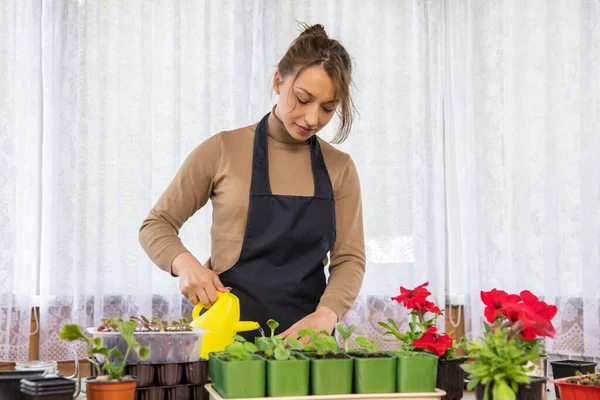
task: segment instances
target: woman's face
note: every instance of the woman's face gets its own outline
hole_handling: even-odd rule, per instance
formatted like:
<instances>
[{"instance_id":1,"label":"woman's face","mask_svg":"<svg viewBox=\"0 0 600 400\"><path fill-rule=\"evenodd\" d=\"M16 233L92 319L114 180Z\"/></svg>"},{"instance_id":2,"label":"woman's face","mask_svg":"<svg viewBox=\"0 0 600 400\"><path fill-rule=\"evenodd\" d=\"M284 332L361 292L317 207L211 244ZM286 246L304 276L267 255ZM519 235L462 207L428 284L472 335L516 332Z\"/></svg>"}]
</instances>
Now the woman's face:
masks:
<instances>
[{"instance_id":1,"label":"woman's face","mask_svg":"<svg viewBox=\"0 0 600 400\"><path fill-rule=\"evenodd\" d=\"M275 111L277 116L281 120L292 137L299 141L305 141L318 132L329 123L335 113L337 102L335 98L335 89L333 81L321 66L313 66L304 70L294 82L293 75L283 78L278 71L274 75L274 89L280 97Z\"/></svg>"}]
</instances>

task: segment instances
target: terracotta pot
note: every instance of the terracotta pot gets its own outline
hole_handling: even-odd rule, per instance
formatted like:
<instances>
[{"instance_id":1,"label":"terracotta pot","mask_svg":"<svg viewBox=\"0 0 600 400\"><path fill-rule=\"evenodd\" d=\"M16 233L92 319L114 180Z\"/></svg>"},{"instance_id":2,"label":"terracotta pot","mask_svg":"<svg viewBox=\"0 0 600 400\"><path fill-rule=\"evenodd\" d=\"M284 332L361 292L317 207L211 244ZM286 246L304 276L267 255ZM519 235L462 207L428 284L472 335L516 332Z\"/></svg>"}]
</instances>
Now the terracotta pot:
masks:
<instances>
[{"instance_id":1,"label":"terracotta pot","mask_svg":"<svg viewBox=\"0 0 600 400\"><path fill-rule=\"evenodd\" d=\"M90 377L85 380L86 384L87 400L134 400L138 377L131 377L135 380L118 382L98 381L94 377Z\"/></svg>"}]
</instances>

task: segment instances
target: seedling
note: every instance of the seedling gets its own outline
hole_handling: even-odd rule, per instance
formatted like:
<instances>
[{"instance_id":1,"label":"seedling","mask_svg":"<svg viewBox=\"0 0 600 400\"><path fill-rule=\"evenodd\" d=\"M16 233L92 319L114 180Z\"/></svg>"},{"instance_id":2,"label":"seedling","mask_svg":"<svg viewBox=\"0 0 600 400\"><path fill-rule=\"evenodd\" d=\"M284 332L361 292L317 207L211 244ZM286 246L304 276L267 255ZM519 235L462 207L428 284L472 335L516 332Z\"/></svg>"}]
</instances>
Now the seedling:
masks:
<instances>
[{"instance_id":1,"label":"seedling","mask_svg":"<svg viewBox=\"0 0 600 400\"><path fill-rule=\"evenodd\" d=\"M322 329L317 335L312 328L307 328L298 332L299 337L309 336L311 340L311 349L314 349L318 355L323 355L327 353L335 353L339 351L338 343L334 337L329 334L330 333Z\"/></svg>"},{"instance_id":2,"label":"seedling","mask_svg":"<svg viewBox=\"0 0 600 400\"><path fill-rule=\"evenodd\" d=\"M373 340L366 339L368 338L364 336L357 336L355 339L356 344L363 348L369 353L375 353L379 350L378 349L376 342Z\"/></svg>"},{"instance_id":3,"label":"seedling","mask_svg":"<svg viewBox=\"0 0 600 400\"><path fill-rule=\"evenodd\" d=\"M135 316L130 316L130 321L135 321L137 324L136 331L143 332L175 332L192 331L189 321L185 318L183 318L169 322L155 317L151 321L143 315L139 317ZM120 319L103 319L101 324L96 330L100 332L116 332L119 324L122 320Z\"/></svg>"},{"instance_id":4,"label":"seedling","mask_svg":"<svg viewBox=\"0 0 600 400\"><path fill-rule=\"evenodd\" d=\"M387 331L382 335L391 335L395 336L398 341L404 342L408 341L410 338L408 334L401 332L396 323L392 318L388 318L386 323L382 322L378 322L379 325L387 329Z\"/></svg>"},{"instance_id":5,"label":"seedling","mask_svg":"<svg viewBox=\"0 0 600 400\"><path fill-rule=\"evenodd\" d=\"M356 327L355 325L350 325L346 328L344 328L340 323L336 324L336 330L337 330L344 341L344 349L347 353L349 349L348 343L351 336L353 332Z\"/></svg>"},{"instance_id":6,"label":"seedling","mask_svg":"<svg viewBox=\"0 0 600 400\"><path fill-rule=\"evenodd\" d=\"M234 335L234 343L230 344L225 347L225 352L229 357L231 361L244 361L251 360L253 356L258 350L256 346L252 343L246 341L243 337L239 335Z\"/></svg>"},{"instance_id":7,"label":"seedling","mask_svg":"<svg viewBox=\"0 0 600 400\"><path fill-rule=\"evenodd\" d=\"M120 380L121 375L125 367L127 358L132 350L136 352L140 360L146 360L149 355L149 349L140 345L137 341L134 335L137 325L137 321L119 321L116 328L127 343L127 349L125 355L120 352L116 346L111 349L103 346L101 337L92 339L85 334L79 325L75 324L68 324L62 327L59 338L69 342L82 341L86 343L90 361L92 362L98 375L100 375L102 370L108 372L110 380ZM103 356L104 360L101 364L95 356L99 354ZM109 361L115 357L122 361Z\"/></svg>"},{"instance_id":8,"label":"seedling","mask_svg":"<svg viewBox=\"0 0 600 400\"><path fill-rule=\"evenodd\" d=\"M594 373L587 375L582 374L580 371L576 371L576 378L573 378L566 380L566 383L570 383L579 385L590 386L600 386L600 378L598 374Z\"/></svg>"}]
</instances>

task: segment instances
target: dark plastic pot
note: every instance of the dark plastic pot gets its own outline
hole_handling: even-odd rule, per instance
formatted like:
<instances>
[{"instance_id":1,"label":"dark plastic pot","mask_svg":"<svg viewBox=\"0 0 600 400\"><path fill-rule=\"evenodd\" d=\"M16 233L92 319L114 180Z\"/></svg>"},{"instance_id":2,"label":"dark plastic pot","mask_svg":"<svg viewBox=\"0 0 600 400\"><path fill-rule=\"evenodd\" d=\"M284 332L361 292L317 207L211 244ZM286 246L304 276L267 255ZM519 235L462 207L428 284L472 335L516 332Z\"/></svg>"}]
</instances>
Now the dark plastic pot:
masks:
<instances>
[{"instance_id":1,"label":"dark plastic pot","mask_svg":"<svg viewBox=\"0 0 600 400\"><path fill-rule=\"evenodd\" d=\"M150 386L154 383L155 377L155 369L154 365L148 364L130 364L126 366L126 374L129 375L138 376L138 387L146 387Z\"/></svg>"},{"instance_id":2,"label":"dark plastic pot","mask_svg":"<svg viewBox=\"0 0 600 400\"><path fill-rule=\"evenodd\" d=\"M20 383L21 379L24 379L36 377L41 377L45 370L28 370L26 371L0 371L0 391L3 400L20 400L21 397L20 392Z\"/></svg>"},{"instance_id":3,"label":"dark plastic pot","mask_svg":"<svg viewBox=\"0 0 600 400\"><path fill-rule=\"evenodd\" d=\"M532 377L530 384L519 384L519 389L516 395L516 400L544 400L546 391L546 382L547 378L543 377ZM478 385L475 389L476 399L479 400L484 400L484 386ZM493 396L493 385L490 385L488 400L505 400L503 399L495 399Z\"/></svg>"},{"instance_id":4,"label":"dark plastic pot","mask_svg":"<svg viewBox=\"0 0 600 400\"><path fill-rule=\"evenodd\" d=\"M182 382L183 368L181 364L177 363L167 363L165 364L156 364L156 371L158 383L163 386L167 386L176 385Z\"/></svg>"},{"instance_id":5,"label":"dark plastic pot","mask_svg":"<svg viewBox=\"0 0 600 400\"><path fill-rule=\"evenodd\" d=\"M441 400L458 400L462 399L464 390L464 370L460 367L467 359L467 357L457 357L459 358L447 359L439 359L437 372L436 387L443 390L447 393Z\"/></svg>"}]
</instances>

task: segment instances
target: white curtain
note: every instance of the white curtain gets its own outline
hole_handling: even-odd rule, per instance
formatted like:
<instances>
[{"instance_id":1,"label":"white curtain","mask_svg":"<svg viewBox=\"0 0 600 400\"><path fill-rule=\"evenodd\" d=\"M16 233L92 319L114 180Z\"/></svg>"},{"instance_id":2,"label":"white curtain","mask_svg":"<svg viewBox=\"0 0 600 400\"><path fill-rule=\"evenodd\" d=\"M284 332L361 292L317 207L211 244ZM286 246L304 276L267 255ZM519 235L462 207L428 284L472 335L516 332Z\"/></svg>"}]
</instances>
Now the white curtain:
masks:
<instances>
[{"instance_id":1,"label":"white curtain","mask_svg":"<svg viewBox=\"0 0 600 400\"><path fill-rule=\"evenodd\" d=\"M547 342L549 352L600 357L600 6L600 2L589 0L534 1L454 2L447 9L447 151L450 267L456 278L450 288L465 295L469 314L468 324L473 336L482 330L483 305L477 294L494 287L516 292L526 288L558 306L556 339Z\"/></svg>"},{"instance_id":2,"label":"white curtain","mask_svg":"<svg viewBox=\"0 0 600 400\"><path fill-rule=\"evenodd\" d=\"M323 24L332 37L339 38L356 60L356 104L361 114L348 141L341 147L356 159L363 187L368 263L363 295L346 320L361 325L357 333L373 333L383 316L370 313L375 305L402 316L401 307L392 305L389 297L398 293L400 284L411 286L429 279L437 301L444 301L444 220L443 185L441 9L439 2L287 1L255 1L183 2L46 1L42 20L42 72L44 81L41 276L41 358L69 359L69 349L58 340L58 331L67 321L89 326L98 324L101 318L142 314L172 319L189 312L189 303L180 296L176 281L152 265L138 244L137 233L141 222L189 152L203 140L216 133L258 121L273 106L270 84L278 61L299 31L295 20ZM209 204L190 220L182 230L183 241L199 259L206 259L210 251L209 230L211 213ZM335 125L323 134L332 138Z\"/></svg>"},{"instance_id":3,"label":"white curtain","mask_svg":"<svg viewBox=\"0 0 600 400\"><path fill-rule=\"evenodd\" d=\"M445 269L446 262L444 184L443 97L443 1L420 1L356 2L341 10L343 29L338 33L334 20L324 22L347 47L356 60L357 106L361 115L348 144L341 147L355 158L361 180L364 212L367 267L361 295L343 322L358 325L354 335L365 335L378 340L383 329L376 323L393 317L400 326L408 321L408 313L401 305L392 302L390 297L398 295L400 286L413 287L429 280L433 300L443 308L446 290ZM398 344L376 340L381 349L396 349ZM444 320L440 318L440 328L444 328Z\"/></svg>"},{"instance_id":4,"label":"white curtain","mask_svg":"<svg viewBox=\"0 0 600 400\"><path fill-rule=\"evenodd\" d=\"M39 206L40 184L40 141L42 125L41 116L41 80L39 47L41 10L36 1L6 0L0 4L0 360L28 359L31 314L36 288L35 277L39 260L39 241L40 213Z\"/></svg>"}]
</instances>

